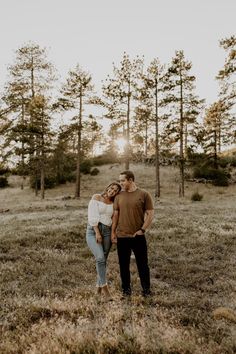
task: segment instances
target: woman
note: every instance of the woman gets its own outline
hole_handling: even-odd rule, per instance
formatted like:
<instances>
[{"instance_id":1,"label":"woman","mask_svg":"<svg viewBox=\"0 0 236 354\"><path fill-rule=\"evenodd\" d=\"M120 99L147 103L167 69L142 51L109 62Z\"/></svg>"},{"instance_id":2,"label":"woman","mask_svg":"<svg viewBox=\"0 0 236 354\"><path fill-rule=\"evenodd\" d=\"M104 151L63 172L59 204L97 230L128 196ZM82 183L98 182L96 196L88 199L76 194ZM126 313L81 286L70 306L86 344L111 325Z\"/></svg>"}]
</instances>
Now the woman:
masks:
<instances>
[{"instance_id":1,"label":"woman","mask_svg":"<svg viewBox=\"0 0 236 354\"><path fill-rule=\"evenodd\" d=\"M97 293L100 294L103 292L107 298L110 298L110 294L107 283L106 276L106 263L107 259L111 246L111 229L113 209L113 202L116 195L120 192L121 188L120 184L116 182L112 182L112 183L108 185L102 194L95 194L90 201L88 207L88 223L86 235L86 239L88 246L93 254L96 260L97 280Z\"/></svg>"}]
</instances>

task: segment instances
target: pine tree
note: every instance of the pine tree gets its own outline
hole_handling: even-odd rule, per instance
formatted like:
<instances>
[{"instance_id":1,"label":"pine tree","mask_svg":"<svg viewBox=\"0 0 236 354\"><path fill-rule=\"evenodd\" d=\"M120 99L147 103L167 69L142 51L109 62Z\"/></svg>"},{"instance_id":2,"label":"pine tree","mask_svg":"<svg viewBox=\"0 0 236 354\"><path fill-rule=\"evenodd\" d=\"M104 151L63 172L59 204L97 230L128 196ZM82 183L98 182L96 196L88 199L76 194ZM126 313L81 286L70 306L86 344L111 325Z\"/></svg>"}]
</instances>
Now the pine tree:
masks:
<instances>
[{"instance_id":1,"label":"pine tree","mask_svg":"<svg viewBox=\"0 0 236 354\"><path fill-rule=\"evenodd\" d=\"M48 102L43 95L35 95L31 100L29 104L29 110L31 118L31 123L29 127L30 132L35 136L35 142L34 147L35 151L34 162L36 166L36 172L39 168L40 182L41 198L44 199L45 193L45 169L47 154L52 150L51 145L51 139L53 135L50 128L50 116L51 110ZM37 176L36 183L38 183L38 174Z\"/></svg>"},{"instance_id":2,"label":"pine tree","mask_svg":"<svg viewBox=\"0 0 236 354\"><path fill-rule=\"evenodd\" d=\"M219 100L211 105L206 111L204 122L205 132L205 149L207 153L213 154L214 160L214 165L216 169L218 166L218 156L221 151L222 142L224 142L227 137L227 126L225 123L228 117L227 107L224 101Z\"/></svg>"},{"instance_id":3,"label":"pine tree","mask_svg":"<svg viewBox=\"0 0 236 354\"><path fill-rule=\"evenodd\" d=\"M155 58L150 64L148 68L146 73L142 75L142 77L144 84L144 89L146 96L148 102L151 109L151 116L154 118L155 128L155 186L156 184L155 191L155 197L160 197L160 188L161 190L160 181L160 132L159 134L160 128L160 117L161 119L160 111L161 105L163 108L163 99L162 95L164 90L165 80L165 67L160 62L158 58Z\"/></svg>"},{"instance_id":4,"label":"pine tree","mask_svg":"<svg viewBox=\"0 0 236 354\"><path fill-rule=\"evenodd\" d=\"M184 196L184 183L185 157L185 151L187 151L187 147L188 141L186 137L188 136L188 126L196 121L197 116L199 113L198 106L201 106L203 102L197 96L193 94L195 86L194 87L195 76L189 74L193 63L186 61L183 51L177 51L168 69L168 79L166 82L166 90L169 92L164 102L171 104L171 109L175 114L167 126L166 134L171 135L175 142L179 142L179 167L180 171L179 194L180 198Z\"/></svg>"},{"instance_id":5,"label":"pine tree","mask_svg":"<svg viewBox=\"0 0 236 354\"><path fill-rule=\"evenodd\" d=\"M59 105L66 110L75 109L79 112L73 118L74 125L73 126L76 132L77 136L77 157L76 178L75 197L78 198L80 197L80 186L81 182L80 173L80 168L82 156L81 151L82 139L81 141L82 132L83 108L88 99L88 94L92 91L93 87L91 83L92 78L90 74L82 70L78 64L75 69L70 71L67 80L66 84L62 88L61 92L63 96L59 101Z\"/></svg>"},{"instance_id":6,"label":"pine tree","mask_svg":"<svg viewBox=\"0 0 236 354\"><path fill-rule=\"evenodd\" d=\"M12 123L8 131L8 135L7 140L8 144L15 142L16 148L11 151L21 156L20 168L23 175L29 171L28 166L30 169L30 173L34 175L36 181L37 168L33 162L35 153L36 155L35 142L36 137L29 128L32 123L33 118L31 117L29 107L31 100L34 99L35 95L42 95L46 97L53 81L55 80L54 70L55 70L51 63L47 59L46 48L41 48L36 44L30 42L16 51L15 63L8 68L9 70L10 78L6 85L3 99L10 110ZM36 195L38 190L36 184L35 189Z\"/></svg>"},{"instance_id":7,"label":"pine tree","mask_svg":"<svg viewBox=\"0 0 236 354\"><path fill-rule=\"evenodd\" d=\"M223 69L220 70L217 76L218 81L220 85L220 92L219 97L220 101L224 104L224 108L226 108L228 113L227 125L228 127L228 136L227 143L231 144L236 142L236 126L235 113L236 91L236 82L235 78L236 68L236 36L231 36L231 37L220 40L220 46L226 51L227 55Z\"/></svg>"},{"instance_id":8,"label":"pine tree","mask_svg":"<svg viewBox=\"0 0 236 354\"><path fill-rule=\"evenodd\" d=\"M139 104L136 108L135 110L134 121L134 125L132 130L133 136L133 144L137 144L138 145L138 149L137 154L138 152L139 159L146 161L148 157L148 143L151 137L151 133L153 122L153 120L151 114L152 113L151 108L148 103L144 99L140 98L139 99ZM144 145L140 152L140 146Z\"/></svg>"},{"instance_id":9,"label":"pine tree","mask_svg":"<svg viewBox=\"0 0 236 354\"><path fill-rule=\"evenodd\" d=\"M129 165L131 154L130 140L131 118L132 100L134 97L137 87L137 81L139 73L142 71L143 64L143 60L137 57L135 60L131 60L128 54L124 53L122 60L119 67L113 66L113 79L109 75L103 87L103 91L105 98L110 100L110 103L105 104L109 111L108 116L117 121L118 120L123 127L127 144L126 142L125 161L125 168L129 170Z\"/></svg>"}]
</instances>

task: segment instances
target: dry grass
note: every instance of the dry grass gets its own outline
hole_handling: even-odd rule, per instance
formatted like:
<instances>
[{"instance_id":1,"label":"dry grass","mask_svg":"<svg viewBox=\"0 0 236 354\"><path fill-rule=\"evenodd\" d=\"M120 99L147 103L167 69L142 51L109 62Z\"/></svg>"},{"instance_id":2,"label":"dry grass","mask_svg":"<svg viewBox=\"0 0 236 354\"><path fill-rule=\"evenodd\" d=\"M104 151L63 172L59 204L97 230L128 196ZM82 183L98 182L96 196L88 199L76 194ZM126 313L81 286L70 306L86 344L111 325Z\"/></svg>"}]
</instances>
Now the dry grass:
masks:
<instances>
[{"instance_id":1,"label":"dry grass","mask_svg":"<svg viewBox=\"0 0 236 354\"><path fill-rule=\"evenodd\" d=\"M143 299L140 295L140 287L135 264L131 264L133 287L134 291L130 301L120 301L119 277L116 252L114 246L109 257L109 280L114 301L108 302L94 297L95 263L85 243L87 206L90 194L101 191L106 184L117 178L121 168L104 166L98 176L83 176L82 187L82 196L80 200L63 198L74 194L73 184L47 191L46 200L42 201L27 188L21 192L18 179L11 180L11 187L0 191L1 209L10 211L0 213L1 226L0 247L0 284L1 297L0 330L1 339L0 353L49 353L92 353L105 354L112 353L213 354L236 353L236 331L235 324L236 302L235 255L236 235L235 231L236 217L235 197L236 187L219 188L208 185L187 184L186 197L180 201L178 197L178 172L173 168L165 168L161 171L162 181L162 197L157 203L154 224L148 235L150 265L154 295L149 299ZM140 165L132 166L140 186L154 193L154 168ZM191 196L196 190L204 196L202 202L191 202Z\"/></svg>"}]
</instances>

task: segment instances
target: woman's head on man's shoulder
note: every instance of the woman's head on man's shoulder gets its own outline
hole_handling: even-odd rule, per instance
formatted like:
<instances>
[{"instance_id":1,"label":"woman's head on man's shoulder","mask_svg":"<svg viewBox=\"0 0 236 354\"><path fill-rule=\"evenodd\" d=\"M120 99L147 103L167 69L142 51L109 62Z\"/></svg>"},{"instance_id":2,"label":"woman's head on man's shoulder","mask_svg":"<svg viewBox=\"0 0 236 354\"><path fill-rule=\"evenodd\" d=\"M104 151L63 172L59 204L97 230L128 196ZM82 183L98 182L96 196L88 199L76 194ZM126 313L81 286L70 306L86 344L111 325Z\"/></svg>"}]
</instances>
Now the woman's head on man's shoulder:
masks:
<instances>
[{"instance_id":1,"label":"woman's head on man's shoulder","mask_svg":"<svg viewBox=\"0 0 236 354\"><path fill-rule=\"evenodd\" d=\"M115 197L121 190L121 186L118 182L114 181L115 182L111 182L104 190L103 195L106 195L109 199L113 201Z\"/></svg>"}]
</instances>

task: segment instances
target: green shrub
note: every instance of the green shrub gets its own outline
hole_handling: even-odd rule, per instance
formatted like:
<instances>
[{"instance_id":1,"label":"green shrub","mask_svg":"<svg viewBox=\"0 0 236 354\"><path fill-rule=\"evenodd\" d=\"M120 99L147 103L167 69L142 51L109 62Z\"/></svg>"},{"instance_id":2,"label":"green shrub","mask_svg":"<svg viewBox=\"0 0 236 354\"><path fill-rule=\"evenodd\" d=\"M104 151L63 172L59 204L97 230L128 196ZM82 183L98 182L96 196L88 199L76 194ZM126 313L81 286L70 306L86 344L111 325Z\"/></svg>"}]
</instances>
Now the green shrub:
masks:
<instances>
[{"instance_id":1,"label":"green shrub","mask_svg":"<svg viewBox=\"0 0 236 354\"><path fill-rule=\"evenodd\" d=\"M102 155L100 155L93 158L93 165L98 166L99 166L107 164L112 164L117 163L119 162L119 158L115 154L111 153L105 153Z\"/></svg>"},{"instance_id":2,"label":"green shrub","mask_svg":"<svg viewBox=\"0 0 236 354\"><path fill-rule=\"evenodd\" d=\"M95 168L92 169L90 173L90 175L95 176L101 171L99 169L95 167Z\"/></svg>"},{"instance_id":3,"label":"green shrub","mask_svg":"<svg viewBox=\"0 0 236 354\"><path fill-rule=\"evenodd\" d=\"M215 179L213 179L213 185L218 186L228 186L229 184L229 179L230 175L224 171L222 170L218 170L218 172L215 177Z\"/></svg>"},{"instance_id":4,"label":"green shrub","mask_svg":"<svg viewBox=\"0 0 236 354\"><path fill-rule=\"evenodd\" d=\"M233 155L229 157L229 162L230 166L235 167L236 167L236 156L234 155Z\"/></svg>"},{"instance_id":5,"label":"green shrub","mask_svg":"<svg viewBox=\"0 0 236 354\"><path fill-rule=\"evenodd\" d=\"M4 176L0 176L0 188L4 188L9 186L9 184L7 179L8 178Z\"/></svg>"},{"instance_id":6,"label":"green shrub","mask_svg":"<svg viewBox=\"0 0 236 354\"><path fill-rule=\"evenodd\" d=\"M197 164L201 164L206 161L208 160L207 155L204 153L199 153L188 151L187 160L188 158L188 163L193 166Z\"/></svg>"},{"instance_id":7,"label":"green shrub","mask_svg":"<svg viewBox=\"0 0 236 354\"><path fill-rule=\"evenodd\" d=\"M225 168L228 166L226 165L231 165L232 158L230 156L226 156L224 157L220 157L218 160L218 164L221 168Z\"/></svg>"},{"instance_id":8,"label":"green shrub","mask_svg":"<svg viewBox=\"0 0 236 354\"><path fill-rule=\"evenodd\" d=\"M62 175L63 174L61 174L57 176L56 177L56 183L57 185L64 184L67 182L75 182L76 178L76 177L75 173L71 172L69 172Z\"/></svg>"},{"instance_id":9,"label":"green shrub","mask_svg":"<svg viewBox=\"0 0 236 354\"><path fill-rule=\"evenodd\" d=\"M199 194L198 192L194 192L191 197L191 200L194 201L201 201L203 199L203 195Z\"/></svg>"},{"instance_id":10,"label":"green shrub","mask_svg":"<svg viewBox=\"0 0 236 354\"><path fill-rule=\"evenodd\" d=\"M6 174L10 172L9 168L0 167L0 176L4 176L2 175Z\"/></svg>"},{"instance_id":11,"label":"green shrub","mask_svg":"<svg viewBox=\"0 0 236 354\"><path fill-rule=\"evenodd\" d=\"M204 178L208 180L213 180L214 178L216 169L206 166L198 166L194 168L193 173L193 177L196 178Z\"/></svg>"},{"instance_id":12,"label":"green shrub","mask_svg":"<svg viewBox=\"0 0 236 354\"><path fill-rule=\"evenodd\" d=\"M91 170L92 164L90 160L84 160L80 165L80 172L84 174L89 174Z\"/></svg>"},{"instance_id":13,"label":"green shrub","mask_svg":"<svg viewBox=\"0 0 236 354\"><path fill-rule=\"evenodd\" d=\"M223 168L224 168L228 166L232 167L236 167L236 156L223 156L225 157L220 157L218 161L219 166Z\"/></svg>"},{"instance_id":14,"label":"green shrub","mask_svg":"<svg viewBox=\"0 0 236 354\"><path fill-rule=\"evenodd\" d=\"M45 187L45 189L49 189L54 188L57 184L56 177L54 176L46 176L44 181ZM36 184L36 180L35 176L31 176L30 181L30 187L34 189ZM41 185L40 178L38 178L37 181L37 187L40 191Z\"/></svg>"},{"instance_id":15,"label":"green shrub","mask_svg":"<svg viewBox=\"0 0 236 354\"><path fill-rule=\"evenodd\" d=\"M226 186L229 184L228 179L230 178L230 174L226 171L223 169L218 169L206 166L199 166L194 168L193 174L194 178L204 178L207 180L212 180L214 185L222 186Z\"/></svg>"}]
</instances>

